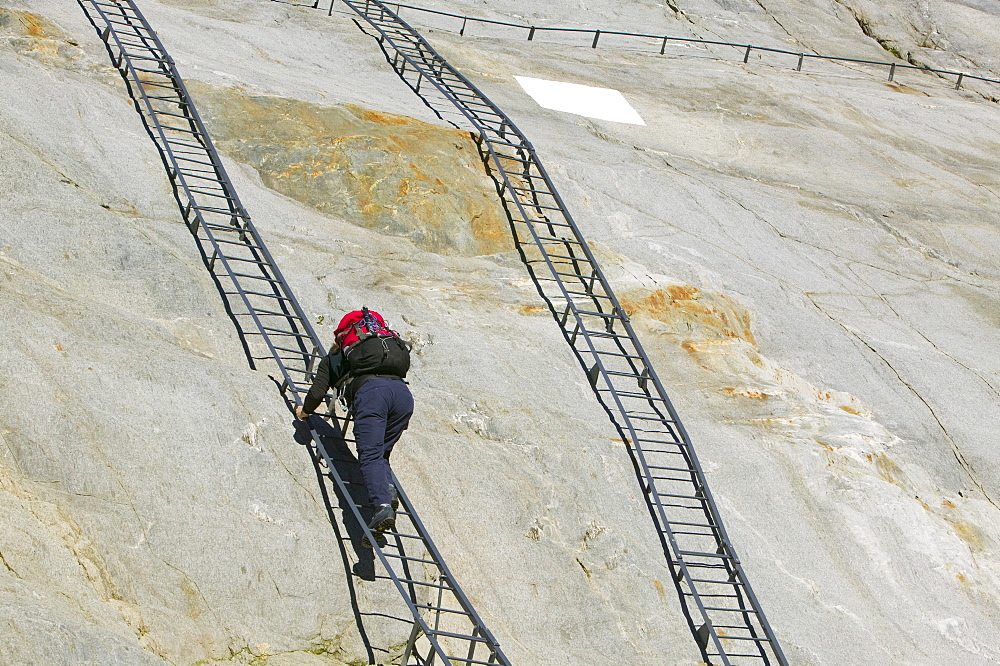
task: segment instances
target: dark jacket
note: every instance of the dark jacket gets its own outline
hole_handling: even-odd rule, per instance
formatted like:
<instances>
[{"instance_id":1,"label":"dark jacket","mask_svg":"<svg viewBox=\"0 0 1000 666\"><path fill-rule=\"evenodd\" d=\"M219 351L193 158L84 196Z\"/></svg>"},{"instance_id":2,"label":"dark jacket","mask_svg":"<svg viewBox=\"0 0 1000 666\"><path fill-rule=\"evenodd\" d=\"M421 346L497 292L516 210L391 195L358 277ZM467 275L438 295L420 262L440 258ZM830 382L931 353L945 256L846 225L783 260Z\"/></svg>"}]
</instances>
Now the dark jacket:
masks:
<instances>
[{"instance_id":1,"label":"dark jacket","mask_svg":"<svg viewBox=\"0 0 1000 666\"><path fill-rule=\"evenodd\" d=\"M348 374L349 368L343 353L339 352L329 354L322 359L319 365L312 385L303 403L303 408L306 413L313 413L331 389L337 386Z\"/></svg>"},{"instance_id":2,"label":"dark jacket","mask_svg":"<svg viewBox=\"0 0 1000 666\"><path fill-rule=\"evenodd\" d=\"M354 366L353 373L344 352L330 353L320 362L312 385L303 403L303 408L306 413L312 413L321 403L331 388L341 391L348 407L352 404L356 393L365 382L375 377L385 377L403 380L409 367L409 348L396 337L394 343L387 342L393 338L372 337L353 345L348 351L353 354L352 358Z\"/></svg>"}]
</instances>

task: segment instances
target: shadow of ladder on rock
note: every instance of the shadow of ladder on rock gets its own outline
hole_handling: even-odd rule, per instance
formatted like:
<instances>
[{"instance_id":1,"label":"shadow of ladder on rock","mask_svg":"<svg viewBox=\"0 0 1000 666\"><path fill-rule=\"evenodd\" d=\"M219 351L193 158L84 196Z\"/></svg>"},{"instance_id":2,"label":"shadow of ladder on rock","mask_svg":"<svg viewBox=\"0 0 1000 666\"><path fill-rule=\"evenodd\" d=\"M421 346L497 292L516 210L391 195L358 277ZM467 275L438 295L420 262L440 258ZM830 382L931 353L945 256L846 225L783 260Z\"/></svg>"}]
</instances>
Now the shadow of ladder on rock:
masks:
<instances>
[{"instance_id":1,"label":"shadow of ladder on rock","mask_svg":"<svg viewBox=\"0 0 1000 666\"><path fill-rule=\"evenodd\" d=\"M105 44L114 66L118 69L146 129L158 149L185 222L235 324L250 365L255 369L261 361L273 361L279 373L278 383L290 410L300 404L312 381L314 366L326 352L239 200L218 155L166 50L132 0L77 0ZM400 506L395 531L386 532L388 544L373 551L387 573L371 577L393 581L411 615L397 619L413 624L399 663L407 666L509 664L499 645L454 579L397 479L393 479L399 492ZM346 446L345 424L329 409L330 424L314 416L304 438L317 470L329 515L339 536L329 489L340 499L346 530L356 553L372 553L359 545L361 535L374 539L366 525L364 500L355 501L352 495L365 495L357 480L345 479L344 452L356 468L356 462ZM339 539L346 566L350 567L344 536ZM359 608L354 609L364 638ZM375 661L369 645L369 659Z\"/></svg>"},{"instance_id":2,"label":"shadow of ladder on rock","mask_svg":"<svg viewBox=\"0 0 1000 666\"><path fill-rule=\"evenodd\" d=\"M477 135L481 153L507 212L517 248L536 286L582 366L597 397L627 445L690 629L706 663L732 666L745 664L784 665L788 663L755 595L728 536L687 433L613 290L527 138L493 102L438 54L422 36L380 0L340 0L364 22L354 19L360 28L374 37L396 73L439 117ZM320 8L320 0L310 6L332 15L336 0Z\"/></svg>"}]
</instances>

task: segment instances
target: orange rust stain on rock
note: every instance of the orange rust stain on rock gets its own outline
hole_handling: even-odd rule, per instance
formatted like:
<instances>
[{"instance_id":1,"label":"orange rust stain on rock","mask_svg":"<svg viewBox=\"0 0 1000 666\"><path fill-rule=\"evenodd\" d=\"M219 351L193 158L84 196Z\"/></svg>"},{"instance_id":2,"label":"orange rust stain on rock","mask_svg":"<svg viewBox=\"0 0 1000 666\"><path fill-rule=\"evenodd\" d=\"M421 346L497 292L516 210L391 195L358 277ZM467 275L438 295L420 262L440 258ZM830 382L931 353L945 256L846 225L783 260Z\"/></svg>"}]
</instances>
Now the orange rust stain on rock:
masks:
<instances>
[{"instance_id":1,"label":"orange rust stain on rock","mask_svg":"<svg viewBox=\"0 0 1000 666\"><path fill-rule=\"evenodd\" d=\"M840 409L853 415L860 415L861 413L860 411L848 405L840 405Z\"/></svg>"},{"instance_id":2,"label":"orange rust stain on rock","mask_svg":"<svg viewBox=\"0 0 1000 666\"><path fill-rule=\"evenodd\" d=\"M765 392L749 389L724 388L719 391L728 395L739 396L757 400L765 400L773 396Z\"/></svg>"},{"instance_id":3,"label":"orange rust stain on rock","mask_svg":"<svg viewBox=\"0 0 1000 666\"><path fill-rule=\"evenodd\" d=\"M27 33L36 37L41 37L45 35L45 31L41 24L40 17L34 15L26 12L21 17L21 21L25 26Z\"/></svg>"},{"instance_id":4,"label":"orange rust stain on rock","mask_svg":"<svg viewBox=\"0 0 1000 666\"><path fill-rule=\"evenodd\" d=\"M752 345L757 345L752 332L749 312L734 300L723 294L702 291L690 285L671 285L662 289L633 291L626 294L621 300L622 305L629 315L645 315L673 327L678 334L684 334L689 338L691 333L699 334L692 340L691 345L703 344L708 341L731 340L744 340ZM689 347L684 347L690 351L698 351Z\"/></svg>"},{"instance_id":5,"label":"orange rust stain on rock","mask_svg":"<svg viewBox=\"0 0 1000 666\"><path fill-rule=\"evenodd\" d=\"M877 453L875 454L867 454L866 458L873 463L879 475L886 481L895 485L899 485L899 478L903 476L902 471L895 462L883 453Z\"/></svg>"},{"instance_id":6,"label":"orange rust stain on rock","mask_svg":"<svg viewBox=\"0 0 1000 666\"><path fill-rule=\"evenodd\" d=\"M547 308L540 306L521 305L519 311L523 314L530 315L544 312Z\"/></svg>"},{"instance_id":7,"label":"orange rust stain on rock","mask_svg":"<svg viewBox=\"0 0 1000 666\"><path fill-rule=\"evenodd\" d=\"M413 119L397 115L359 107L359 116L365 120L382 125L408 125L412 123Z\"/></svg>"},{"instance_id":8,"label":"orange rust stain on rock","mask_svg":"<svg viewBox=\"0 0 1000 666\"><path fill-rule=\"evenodd\" d=\"M831 452L835 450L831 445L818 439L814 438L813 442L815 442L828 451L832 451Z\"/></svg>"},{"instance_id":9,"label":"orange rust stain on rock","mask_svg":"<svg viewBox=\"0 0 1000 666\"><path fill-rule=\"evenodd\" d=\"M653 584L656 589L658 594L661 598L666 598L665 590L663 584L658 580L653 579Z\"/></svg>"},{"instance_id":10,"label":"orange rust stain on rock","mask_svg":"<svg viewBox=\"0 0 1000 666\"><path fill-rule=\"evenodd\" d=\"M667 292L673 300L695 300L700 292L697 288L689 285L671 285L667 287Z\"/></svg>"},{"instance_id":11,"label":"orange rust stain on rock","mask_svg":"<svg viewBox=\"0 0 1000 666\"><path fill-rule=\"evenodd\" d=\"M0 35L23 38L12 42L13 48L20 53L60 64L78 57L80 52L72 38L43 16L22 10L0 8Z\"/></svg>"},{"instance_id":12,"label":"orange rust stain on rock","mask_svg":"<svg viewBox=\"0 0 1000 666\"><path fill-rule=\"evenodd\" d=\"M322 106L288 98L250 94L234 88L219 87L193 81L188 86L220 148L257 169L265 185L325 213L361 226L393 235L405 236L424 249L445 254L481 255L513 249L507 217L479 157L475 142L469 133L354 105Z\"/></svg>"},{"instance_id":13,"label":"orange rust stain on rock","mask_svg":"<svg viewBox=\"0 0 1000 666\"><path fill-rule=\"evenodd\" d=\"M984 548L985 542L981 531L974 525L968 521L960 520L949 520L957 535L974 550L978 551Z\"/></svg>"},{"instance_id":14,"label":"orange rust stain on rock","mask_svg":"<svg viewBox=\"0 0 1000 666\"><path fill-rule=\"evenodd\" d=\"M943 500L941 504L945 507L948 508L956 508L956 505L949 500Z\"/></svg>"}]
</instances>

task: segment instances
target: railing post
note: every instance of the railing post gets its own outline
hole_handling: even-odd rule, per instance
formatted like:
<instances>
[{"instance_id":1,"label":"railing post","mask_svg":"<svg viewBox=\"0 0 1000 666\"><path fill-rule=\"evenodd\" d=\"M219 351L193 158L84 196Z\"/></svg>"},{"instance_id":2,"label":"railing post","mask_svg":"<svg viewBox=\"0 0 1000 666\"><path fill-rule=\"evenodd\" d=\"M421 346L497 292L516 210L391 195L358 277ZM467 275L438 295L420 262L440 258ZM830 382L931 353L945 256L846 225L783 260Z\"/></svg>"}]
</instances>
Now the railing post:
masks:
<instances>
[{"instance_id":1,"label":"railing post","mask_svg":"<svg viewBox=\"0 0 1000 666\"><path fill-rule=\"evenodd\" d=\"M592 48L596 48L598 44L598 42L601 32L602 31L596 29L594 38L592 44Z\"/></svg>"},{"instance_id":2,"label":"railing post","mask_svg":"<svg viewBox=\"0 0 1000 666\"><path fill-rule=\"evenodd\" d=\"M747 63L748 63L752 47L751 45L747 45L743 61L745 65Z\"/></svg>"},{"instance_id":3,"label":"railing post","mask_svg":"<svg viewBox=\"0 0 1000 666\"><path fill-rule=\"evenodd\" d=\"M664 35L660 51L660 55L664 55L665 51L666 43L667 45L668 37Z\"/></svg>"},{"instance_id":4,"label":"railing post","mask_svg":"<svg viewBox=\"0 0 1000 666\"><path fill-rule=\"evenodd\" d=\"M796 69L796 71L801 71L804 58L804 54L800 53L799 55L798 62Z\"/></svg>"},{"instance_id":5,"label":"railing post","mask_svg":"<svg viewBox=\"0 0 1000 666\"><path fill-rule=\"evenodd\" d=\"M328 12L328 16L332 16L332 13L334 5L336 0L331 0L330 5Z\"/></svg>"},{"instance_id":6,"label":"railing post","mask_svg":"<svg viewBox=\"0 0 1000 666\"><path fill-rule=\"evenodd\" d=\"M530 29L528 36L528 41L532 41L535 33L536 29L533 25Z\"/></svg>"},{"instance_id":7,"label":"railing post","mask_svg":"<svg viewBox=\"0 0 1000 666\"><path fill-rule=\"evenodd\" d=\"M955 88L956 90L960 89L965 74L960 72L958 76L957 82Z\"/></svg>"},{"instance_id":8,"label":"railing post","mask_svg":"<svg viewBox=\"0 0 1000 666\"><path fill-rule=\"evenodd\" d=\"M890 65L890 69L888 77L888 81L891 82L893 81L894 75L896 69L896 65L895 63L891 63Z\"/></svg>"},{"instance_id":9,"label":"railing post","mask_svg":"<svg viewBox=\"0 0 1000 666\"><path fill-rule=\"evenodd\" d=\"M466 16L463 20L462 26L460 30L460 36L463 36L466 28L468 18Z\"/></svg>"}]
</instances>

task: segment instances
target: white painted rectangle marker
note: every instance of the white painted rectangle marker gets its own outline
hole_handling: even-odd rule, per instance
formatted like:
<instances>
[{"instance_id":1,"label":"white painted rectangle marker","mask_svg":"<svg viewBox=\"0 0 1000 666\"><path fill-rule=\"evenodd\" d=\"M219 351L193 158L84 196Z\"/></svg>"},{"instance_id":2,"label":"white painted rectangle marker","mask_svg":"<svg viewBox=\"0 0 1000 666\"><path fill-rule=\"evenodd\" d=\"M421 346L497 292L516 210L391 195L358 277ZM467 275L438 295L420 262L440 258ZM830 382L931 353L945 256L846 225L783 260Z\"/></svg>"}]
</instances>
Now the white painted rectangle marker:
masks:
<instances>
[{"instance_id":1,"label":"white painted rectangle marker","mask_svg":"<svg viewBox=\"0 0 1000 666\"><path fill-rule=\"evenodd\" d=\"M514 76L525 92L530 96L543 108L575 114L591 118L638 125L645 125L644 121L618 90L519 76Z\"/></svg>"}]
</instances>

